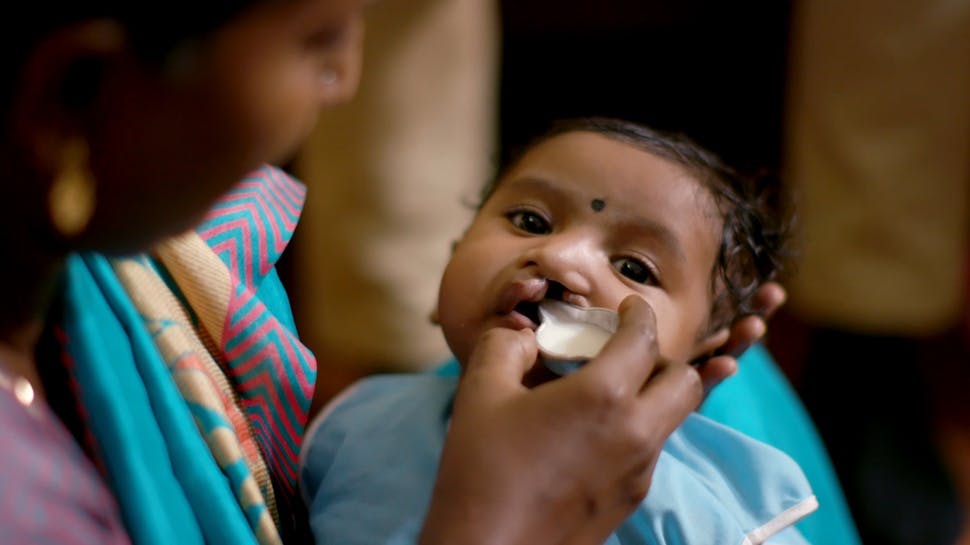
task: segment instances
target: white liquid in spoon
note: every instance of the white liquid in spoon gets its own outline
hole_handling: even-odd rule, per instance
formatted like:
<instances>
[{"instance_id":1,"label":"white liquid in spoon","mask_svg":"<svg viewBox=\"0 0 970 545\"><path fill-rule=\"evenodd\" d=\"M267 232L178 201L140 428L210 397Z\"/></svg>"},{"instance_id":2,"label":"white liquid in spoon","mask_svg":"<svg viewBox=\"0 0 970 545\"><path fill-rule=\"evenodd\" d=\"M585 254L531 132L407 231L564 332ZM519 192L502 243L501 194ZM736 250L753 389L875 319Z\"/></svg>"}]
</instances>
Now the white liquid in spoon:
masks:
<instances>
[{"instance_id":1,"label":"white liquid in spoon","mask_svg":"<svg viewBox=\"0 0 970 545\"><path fill-rule=\"evenodd\" d=\"M573 371L587 360L597 355L618 326L618 314L607 309L578 307L558 301L545 301L540 304L540 313L542 321L536 332L536 336L543 362L549 369L558 374L563 375Z\"/></svg>"},{"instance_id":2,"label":"white liquid in spoon","mask_svg":"<svg viewBox=\"0 0 970 545\"><path fill-rule=\"evenodd\" d=\"M547 327L542 338L541 345L543 350L559 356L564 356L570 359L588 359L597 355L611 335L611 332L592 324L577 322L557 322Z\"/></svg>"}]
</instances>

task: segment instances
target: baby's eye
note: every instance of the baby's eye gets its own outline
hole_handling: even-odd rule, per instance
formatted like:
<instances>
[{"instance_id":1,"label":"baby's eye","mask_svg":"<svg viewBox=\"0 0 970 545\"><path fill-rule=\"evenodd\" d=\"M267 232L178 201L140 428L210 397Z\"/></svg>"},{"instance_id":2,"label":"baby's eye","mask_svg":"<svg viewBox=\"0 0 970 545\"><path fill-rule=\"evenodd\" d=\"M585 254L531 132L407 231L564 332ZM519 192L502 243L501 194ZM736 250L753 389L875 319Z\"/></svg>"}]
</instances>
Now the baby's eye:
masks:
<instances>
[{"instance_id":1,"label":"baby's eye","mask_svg":"<svg viewBox=\"0 0 970 545\"><path fill-rule=\"evenodd\" d=\"M658 284L657 278L649 267L641 261L630 257L624 257L613 261L614 268L622 275L638 283L645 284Z\"/></svg>"},{"instance_id":2,"label":"baby's eye","mask_svg":"<svg viewBox=\"0 0 970 545\"><path fill-rule=\"evenodd\" d=\"M543 217L537 213L526 210L519 210L509 214L509 219L513 226L528 233L542 235L551 233L551 227L548 221Z\"/></svg>"}]
</instances>

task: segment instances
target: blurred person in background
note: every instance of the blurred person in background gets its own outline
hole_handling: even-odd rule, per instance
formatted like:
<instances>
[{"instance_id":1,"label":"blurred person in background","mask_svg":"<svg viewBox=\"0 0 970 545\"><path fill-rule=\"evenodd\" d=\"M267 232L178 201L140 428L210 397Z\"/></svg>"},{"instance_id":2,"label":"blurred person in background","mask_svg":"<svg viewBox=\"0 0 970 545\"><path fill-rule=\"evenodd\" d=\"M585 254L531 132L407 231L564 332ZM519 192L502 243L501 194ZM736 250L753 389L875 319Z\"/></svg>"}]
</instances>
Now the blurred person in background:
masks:
<instances>
[{"instance_id":1,"label":"blurred person in background","mask_svg":"<svg viewBox=\"0 0 970 545\"><path fill-rule=\"evenodd\" d=\"M962 543L970 543L966 521L970 508L970 411L966 391L970 383L970 354L966 324L970 211L970 1L904 0L895 2L814 0L795 3L786 130L785 177L797 197L802 236L800 263L791 287L791 306L768 343L793 372L835 463L866 545L952 545L964 524Z\"/></svg>"}]
</instances>

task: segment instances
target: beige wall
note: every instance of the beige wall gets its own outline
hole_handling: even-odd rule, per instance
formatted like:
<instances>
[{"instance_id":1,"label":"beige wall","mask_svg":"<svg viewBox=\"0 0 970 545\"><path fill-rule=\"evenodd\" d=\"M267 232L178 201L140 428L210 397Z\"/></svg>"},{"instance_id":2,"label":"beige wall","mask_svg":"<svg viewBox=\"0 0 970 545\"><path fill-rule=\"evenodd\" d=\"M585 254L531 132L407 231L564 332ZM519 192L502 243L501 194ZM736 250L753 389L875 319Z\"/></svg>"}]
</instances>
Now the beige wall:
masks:
<instances>
[{"instance_id":1,"label":"beige wall","mask_svg":"<svg viewBox=\"0 0 970 545\"><path fill-rule=\"evenodd\" d=\"M319 356L324 373L328 364L357 365L404 369L432 365L448 355L442 336L428 318L436 300L438 281L452 244L470 220L470 203L491 173L497 107L498 33L497 3L484 0L383 0L369 8L364 70L359 95L352 103L324 114L318 128L296 163L296 173L311 189L295 247L293 299L302 338Z\"/></svg>"}]
</instances>

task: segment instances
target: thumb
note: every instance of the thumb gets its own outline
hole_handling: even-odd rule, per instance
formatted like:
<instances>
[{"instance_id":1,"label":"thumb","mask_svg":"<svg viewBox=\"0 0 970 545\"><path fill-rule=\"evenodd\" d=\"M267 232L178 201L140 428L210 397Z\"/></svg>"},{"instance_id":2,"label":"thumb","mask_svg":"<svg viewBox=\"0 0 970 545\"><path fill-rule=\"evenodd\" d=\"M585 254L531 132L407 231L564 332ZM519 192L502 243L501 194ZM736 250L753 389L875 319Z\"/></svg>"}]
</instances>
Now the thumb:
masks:
<instances>
[{"instance_id":1,"label":"thumb","mask_svg":"<svg viewBox=\"0 0 970 545\"><path fill-rule=\"evenodd\" d=\"M459 409L459 404L476 403L494 403L509 395L523 390L522 382L524 376L535 363L538 353L534 332L527 330L518 331L504 328L496 328L487 331L480 337L467 362L459 386L459 390L455 403L455 411Z\"/></svg>"}]
</instances>

